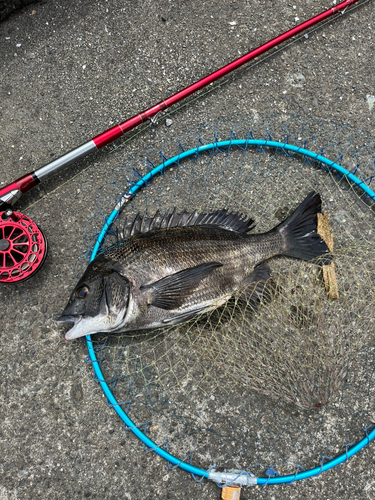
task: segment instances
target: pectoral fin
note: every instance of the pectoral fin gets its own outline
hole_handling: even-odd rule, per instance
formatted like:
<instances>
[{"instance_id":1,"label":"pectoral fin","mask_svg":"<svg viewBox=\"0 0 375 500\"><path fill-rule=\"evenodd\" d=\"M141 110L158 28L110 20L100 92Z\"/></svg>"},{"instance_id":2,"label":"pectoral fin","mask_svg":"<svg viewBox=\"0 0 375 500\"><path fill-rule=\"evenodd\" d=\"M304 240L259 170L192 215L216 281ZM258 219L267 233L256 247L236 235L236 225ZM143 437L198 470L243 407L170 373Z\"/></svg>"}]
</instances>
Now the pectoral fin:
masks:
<instances>
[{"instance_id":1,"label":"pectoral fin","mask_svg":"<svg viewBox=\"0 0 375 500\"><path fill-rule=\"evenodd\" d=\"M151 284L141 286L139 290L148 290L150 294L149 304L164 309L169 310L176 309L182 305L186 299L199 284L201 280L205 278L218 267L222 267L222 264L217 262L209 262L190 268L185 269L174 274L165 277Z\"/></svg>"}]
</instances>

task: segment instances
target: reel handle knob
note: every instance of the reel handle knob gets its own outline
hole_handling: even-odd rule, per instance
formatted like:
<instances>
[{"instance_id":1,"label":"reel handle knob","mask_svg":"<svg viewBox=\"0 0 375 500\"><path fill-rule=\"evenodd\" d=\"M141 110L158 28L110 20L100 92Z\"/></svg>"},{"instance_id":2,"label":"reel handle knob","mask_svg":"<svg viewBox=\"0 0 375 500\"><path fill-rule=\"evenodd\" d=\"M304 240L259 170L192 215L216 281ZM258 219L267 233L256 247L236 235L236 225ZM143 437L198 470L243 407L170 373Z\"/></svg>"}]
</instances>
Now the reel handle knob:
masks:
<instances>
[{"instance_id":1,"label":"reel handle knob","mask_svg":"<svg viewBox=\"0 0 375 500\"><path fill-rule=\"evenodd\" d=\"M11 220L15 222L19 221L19 217L15 214L11 208L9 208L5 210L2 215L2 220L5 221Z\"/></svg>"}]
</instances>

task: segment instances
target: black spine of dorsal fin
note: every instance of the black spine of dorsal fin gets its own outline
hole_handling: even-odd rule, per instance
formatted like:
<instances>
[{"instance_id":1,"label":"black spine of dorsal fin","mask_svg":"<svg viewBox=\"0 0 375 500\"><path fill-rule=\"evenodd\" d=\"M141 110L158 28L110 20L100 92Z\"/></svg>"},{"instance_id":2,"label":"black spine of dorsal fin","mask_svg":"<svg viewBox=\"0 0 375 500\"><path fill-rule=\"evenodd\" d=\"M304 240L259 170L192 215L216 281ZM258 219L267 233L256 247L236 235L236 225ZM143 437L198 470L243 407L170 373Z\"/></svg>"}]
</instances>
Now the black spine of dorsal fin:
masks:
<instances>
[{"instance_id":1,"label":"black spine of dorsal fin","mask_svg":"<svg viewBox=\"0 0 375 500\"><path fill-rule=\"evenodd\" d=\"M176 213L176 209L175 207L171 215L169 222L168 228L175 227L177 227L180 219L180 214Z\"/></svg>"},{"instance_id":2,"label":"black spine of dorsal fin","mask_svg":"<svg viewBox=\"0 0 375 500\"><path fill-rule=\"evenodd\" d=\"M186 212L183 213L186 214L186 223L182 224L185 225L194 225L196 224L200 214L196 211L194 213L190 214Z\"/></svg>"},{"instance_id":3,"label":"black spine of dorsal fin","mask_svg":"<svg viewBox=\"0 0 375 500\"><path fill-rule=\"evenodd\" d=\"M127 238L130 236L132 227L133 225L133 221L129 221L127 217L126 217L123 225L122 236L122 238Z\"/></svg>"},{"instance_id":4,"label":"black spine of dorsal fin","mask_svg":"<svg viewBox=\"0 0 375 500\"><path fill-rule=\"evenodd\" d=\"M144 233L146 233L150 231L150 226L153 219L151 218L143 217L141 228L141 232Z\"/></svg>"},{"instance_id":5,"label":"black spine of dorsal fin","mask_svg":"<svg viewBox=\"0 0 375 500\"><path fill-rule=\"evenodd\" d=\"M208 214L202 213L197 215L199 216L196 219L196 220L193 225L195 225L197 226L202 224L202 221L207 221L207 215L210 215Z\"/></svg>"},{"instance_id":6,"label":"black spine of dorsal fin","mask_svg":"<svg viewBox=\"0 0 375 500\"><path fill-rule=\"evenodd\" d=\"M136 218L135 218L132 226L130 235L138 234L141 232L142 218L140 215L141 214L137 214Z\"/></svg>"},{"instance_id":7,"label":"black spine of dorsal fin","mask_svg":"<svg viewBox=\"0 0 375 500\"><path fill-rule=\"evenodd\" d=\"M168 228L169 226L169 222L173 215L173 213L169 213L165 214L162 220L160 227L162 229Z\"/></svg>"},{"instance_id":8,"label":"black spine of dorsal fin","mask_svg":"<svg viewBox=\"0 0 375 500\"><path fill-rule=\"evenodd\" d=\"M160 228L161 220L162 222L162 217L159 210L158 209L151 221L150 226L150 231L152 230L156 230Z\"/></svg>"},{"instance_id":9,"label":"black spine of dorsal fin","mask_svg":"<svg viewBox=\"0 0 375 500\"><path fill-rule=\"evenodd\" d=\"M197 211L190 213L186 211L178 214L175 208L172 212L161 215L159 210L155 213L154 217L143 217L137 214L133 222L126 219L123 226L123 230L121 234L125 239L137 234L144 234L155 230L179 227L198 226L213 226L241 233L245 233L250 231L255 227L254 220L248 219L240 214L234 213L228 213L225 209L207 213L198 213Z\"/></svg>"},{"instance_id":10,"label":"black spine of dorsal fin","mask_svg":"<svg viewBox=\"0 0 375 500\"><path fill-rule=\"evenodd\" d=\"M181 219L181 214L176 213L176 209L174 209L173 212L173 216L171 219L169 227L178 227L179 224Z\"/></svg>"}]
</instances>

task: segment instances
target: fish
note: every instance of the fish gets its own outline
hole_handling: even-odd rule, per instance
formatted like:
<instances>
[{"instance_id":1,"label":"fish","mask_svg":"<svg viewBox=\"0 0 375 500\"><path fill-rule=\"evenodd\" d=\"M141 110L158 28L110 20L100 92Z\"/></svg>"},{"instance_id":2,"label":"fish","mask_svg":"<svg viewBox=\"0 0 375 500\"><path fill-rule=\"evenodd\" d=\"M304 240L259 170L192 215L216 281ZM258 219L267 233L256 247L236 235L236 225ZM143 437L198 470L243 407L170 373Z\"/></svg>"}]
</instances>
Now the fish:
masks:
<instances>
[{"instance_id":1,"label":"fish","mask_svg":"<svg viewBox=\"0 0 375 500\"><path fill-rule=\"evenodd\" d=\"M332 256L325 242L317 232L317 213L321 212L321 196L313 190L288 217L266 233L254 233L255 221L238 213L230 213L225 209L206 213L173 211L162 216L159 211L152 217L137 215L133 221L125 221L122 234L118 242L97 256L89 265L74 289L61 316L56 320L60 323L74 323L73 327L65 335L66 341L97 333L134 332L159 328L184 322L202 313L206 313L224 305L236 293L243 293L246 300L246 292L249 288L259 296L270 277L270 269L266 261L276 256L285 256L314 262L322 266L331 262Z\"/></svg>"}]
</instances>

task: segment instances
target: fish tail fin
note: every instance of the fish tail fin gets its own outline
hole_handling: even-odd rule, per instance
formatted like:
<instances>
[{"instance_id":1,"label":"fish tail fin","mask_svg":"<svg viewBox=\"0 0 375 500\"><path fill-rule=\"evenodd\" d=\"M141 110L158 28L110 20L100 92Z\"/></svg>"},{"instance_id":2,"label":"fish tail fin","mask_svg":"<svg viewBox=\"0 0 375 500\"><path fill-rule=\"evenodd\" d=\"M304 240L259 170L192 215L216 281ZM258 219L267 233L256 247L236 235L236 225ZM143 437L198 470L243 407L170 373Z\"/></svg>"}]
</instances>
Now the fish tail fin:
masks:
<instances>
[{"instance_id":1,"label":"fish tail fin","mask_svg":"<svg viewBox=\"0 0 375 500\"><path fill-rule=\"evenodd\" d=\"M317 232L317 213L321 213L321 198L319 193L312 191L290 216L275 228L283 238L284 248L282 254L291 257L297 258L308 261L316 260L318 264L323 265L327 264L333 260L326 243Z\"/></svg>"}]
</instances>

